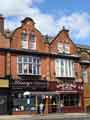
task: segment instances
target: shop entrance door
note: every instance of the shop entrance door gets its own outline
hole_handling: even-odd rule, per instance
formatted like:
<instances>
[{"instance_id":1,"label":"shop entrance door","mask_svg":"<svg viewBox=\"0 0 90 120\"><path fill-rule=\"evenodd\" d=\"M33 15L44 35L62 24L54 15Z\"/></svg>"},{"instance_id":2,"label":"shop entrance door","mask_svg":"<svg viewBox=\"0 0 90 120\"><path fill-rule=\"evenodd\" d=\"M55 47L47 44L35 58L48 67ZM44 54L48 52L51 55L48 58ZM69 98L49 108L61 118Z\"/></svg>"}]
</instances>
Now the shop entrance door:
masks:
<instances>
[{"instance_id":1,"label":"shop entrance door","mask_svg":"<svg viewBox=\"0 0 90 120\"><path fill-rule=\"evenodd\" d=\"M0 96L0 114L2 115L3 114L7 114L7 96Z\"/></svg>"},{"instance_id":2,"label":"shop entrance door","mask_svg":"<svg viewBox=\"0 0 90 120\"><path fill-rule=\"evenodd\" d=\"M58 108L58 103L59 97L57 96L52 96L51 103L52 112L54 113L57 112Z\"/></svg>"}]
</instances>

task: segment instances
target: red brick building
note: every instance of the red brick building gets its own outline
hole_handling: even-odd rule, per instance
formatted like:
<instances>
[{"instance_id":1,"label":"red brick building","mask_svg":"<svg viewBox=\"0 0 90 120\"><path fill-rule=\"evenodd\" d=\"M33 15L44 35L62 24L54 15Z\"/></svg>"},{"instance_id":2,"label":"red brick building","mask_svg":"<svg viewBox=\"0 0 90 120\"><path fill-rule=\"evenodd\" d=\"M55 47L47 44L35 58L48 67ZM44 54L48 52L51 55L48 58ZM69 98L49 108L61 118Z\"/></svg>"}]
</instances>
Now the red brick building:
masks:
<instances>
[{"instance_id":1,"label":"red brick building","mask_svg":"<svg viewBox=\"0 0 90 120\"><path fill-rule=\"evenodd\" d=\"M35 28L35 24L33 20L33 19L27 17L22 21L21 22L21 26L17 28L11 33L8 31L5 32L4 27L4 19L1 15L0 20L0 74L0 81L2 81L3 86L0 86L0 98L1 103L2 103L0 108L6 108L4 109L0 109L0 114L27 114L31 112L38 113L39 111L39 105L42 101L44 105L44 112L45 114L55 112L60 112L60 108L61 102L63 105L63 112L83 112L84 110L84 84L82 77L82 63L79 48L81 49L79 46L75 45L75 43L70 39L69 35L69 31L67 30L63 27L61 31L50 42L49 41L47 36L43 36L40 31ZM1 101L5 100L6 104ZM86 64L85 61L83 64ZM5 107L3 106L6 105ZM10 111L7 110L9 109Z\"/></svg>"}]
</instances>

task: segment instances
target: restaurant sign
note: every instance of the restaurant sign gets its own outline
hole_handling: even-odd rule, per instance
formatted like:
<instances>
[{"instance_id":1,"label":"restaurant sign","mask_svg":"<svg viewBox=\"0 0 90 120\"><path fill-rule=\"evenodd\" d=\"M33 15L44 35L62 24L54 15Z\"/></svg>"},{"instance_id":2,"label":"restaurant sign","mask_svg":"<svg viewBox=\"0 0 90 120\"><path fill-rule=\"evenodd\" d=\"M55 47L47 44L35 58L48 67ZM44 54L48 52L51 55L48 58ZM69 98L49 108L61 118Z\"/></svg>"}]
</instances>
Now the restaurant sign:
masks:
<instances>
[{"instance_id":1,"label":"restaurant sign","mask_svg":"<svg viewBox=\"0 0 90 120\"><path fill-rule=\"evenodd\" d=\"M48 87L49 90L54 91L82 91L84 89L82 84L80 83L61 83L53 82L49 82Z\"/></svg>"},{"instance_id":2,"label":"restaurant sign","mask_svg":"<svg viewBox=\"0 0 90 120\"><path fill-rule=\"evenodd\" d=\"M80 84L58 84L57 83L56 88L60 90L66 90L64 91L68 90L71 91L72 90L76 90L80 91L83 90L83 86Z\"/></svg>"}]
</instances>

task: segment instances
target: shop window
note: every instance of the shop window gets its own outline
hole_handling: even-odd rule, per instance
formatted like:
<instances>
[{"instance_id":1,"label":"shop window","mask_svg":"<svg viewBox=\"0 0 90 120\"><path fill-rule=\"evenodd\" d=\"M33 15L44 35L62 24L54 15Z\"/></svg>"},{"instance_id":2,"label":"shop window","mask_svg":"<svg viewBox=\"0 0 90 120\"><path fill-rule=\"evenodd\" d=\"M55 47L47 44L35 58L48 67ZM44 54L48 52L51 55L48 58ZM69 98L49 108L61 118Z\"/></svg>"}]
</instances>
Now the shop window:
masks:
<instances>
[{"instance_id":1,"label":"shop window","mask_svg":"<svg viewBox=\"0 0 90 120\"><path fill-rule=\"evenodd\" d=\"M21 35L21 47L25 49L29 48L28 47L27 34L26 32L22 32Z\"/></svg>"},{"instance_id":2,"label":"shop window","mask_svg":"<svg viewBox=\"0 0 90 120\"><path fill-rule=\"evenodd\" d=\"M40 75L40 58L39 57L31 56L18 56L17 59L17 71L19 75Z\"/></svg>"},{"instance_id":3,"label":"shop window","mask_svg":"<svg viewBox=\"0 0 90 120\"><path fill-rule=\"evenodd\" d=\"M30 34L30 49L35 50L36 48L36 37L34 33L32 31Z\"/></svg>"},{"instance_id":4,"label":"shop window","mask_svg":"<svg viewBox=\"0 0 90 120\"><path fill-rule=\"evenodd\" d=\"M64 94L66 95L61 95L61 99L63 102L65 107L66 106L79 106L80 100L79 95L77 94Z\"/></svg>"},{"instance_id":5,"label":"shop window","mask_svg":"<svg viewBox=\"0 0 90 120\"><path fill-rule=\"evenodd\" d=\"M35 98L36 100L35 96L29 95L24 95L23 91L22 93L16 92L18 93L14 93L13 96L13 111L33 111L31 110L35 111L36 109L36 103ZM18 97L17 98L17 96L18 96Z\"/></svg>"}]
</instances>

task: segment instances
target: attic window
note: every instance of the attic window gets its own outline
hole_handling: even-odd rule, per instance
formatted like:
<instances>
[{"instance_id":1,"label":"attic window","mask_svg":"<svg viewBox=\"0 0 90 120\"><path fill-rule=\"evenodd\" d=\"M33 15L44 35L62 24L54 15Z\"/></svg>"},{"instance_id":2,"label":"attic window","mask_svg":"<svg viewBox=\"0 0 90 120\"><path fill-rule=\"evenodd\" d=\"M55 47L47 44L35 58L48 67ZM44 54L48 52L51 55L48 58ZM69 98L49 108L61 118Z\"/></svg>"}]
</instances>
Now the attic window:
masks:
<instances>
[{"instance_id":1,"label":"attic window","mask_svg":"<svg viewBox=\"0 0 90 120\"><path fill-rule=\"evenodd\" d=\"M69 44L64 44L64 53L65 53L69 54L70 52L70 48Z\"/></svg>"},{"instance_id":2,"label":"attic window","mask_svg":"<svg viewBox=\"0 0 90 120\"><path fill-rule=\"evenodd\" d=\"M32 50L36 49L36 37L33 31L32 33L31 31L30 36L30 41L29 39L30 43L30 49L34 49Z\"/></svg>"},{"instance_id":3,"label":"attic window","mask_svg":"<svg viewBox=\"0 0 90 120\"><path fill-rule=\"evenodd\" d=\"M63 43L60 43L60 41L57 45L57 49L59 53L63 53Z\"/></svg>"},{"instance_id":4,"label":"attic window","mask_svg":"<svg viewBox=\"0 0 90 120\"><path fill-rule=\"evenodd\" d=\"M70 48L69 44L65 43L66 44L58 42L57 47L58 52L60 53L64 53L69 54L70 52Z\"/></svg>"},{"instance_id":5,"label":"attic window","mask_svg":"<svg viewBox=\"0 0 90 120\"><path fill-rule=\"evenodd\" d=\"M21 47L25 49L28 48L28 43L27 38L27 34L24 30L21 34Z\"/></svg>"}]
</instances>

